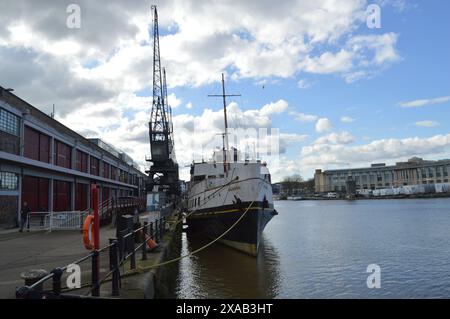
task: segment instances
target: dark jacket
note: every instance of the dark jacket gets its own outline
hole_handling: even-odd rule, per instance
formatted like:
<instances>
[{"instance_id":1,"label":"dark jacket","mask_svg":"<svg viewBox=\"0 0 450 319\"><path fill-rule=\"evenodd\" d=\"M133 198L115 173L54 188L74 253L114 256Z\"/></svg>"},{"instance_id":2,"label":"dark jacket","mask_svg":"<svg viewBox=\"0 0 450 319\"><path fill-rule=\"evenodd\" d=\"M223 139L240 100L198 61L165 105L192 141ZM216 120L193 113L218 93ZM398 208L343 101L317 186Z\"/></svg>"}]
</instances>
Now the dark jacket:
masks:
<instances>
[{"instance_id":1,"label":"dark jacket","mask_svg":"<svg viewBox=\"0 0 450 319\"><path fill-rule=\"evenodd\" d=\"M27 218L28 214L32 211L31 210L29 206L24 206L23 208L22 206L21 213L21 217L23 218Z\"/></svg>"}]
</instances>

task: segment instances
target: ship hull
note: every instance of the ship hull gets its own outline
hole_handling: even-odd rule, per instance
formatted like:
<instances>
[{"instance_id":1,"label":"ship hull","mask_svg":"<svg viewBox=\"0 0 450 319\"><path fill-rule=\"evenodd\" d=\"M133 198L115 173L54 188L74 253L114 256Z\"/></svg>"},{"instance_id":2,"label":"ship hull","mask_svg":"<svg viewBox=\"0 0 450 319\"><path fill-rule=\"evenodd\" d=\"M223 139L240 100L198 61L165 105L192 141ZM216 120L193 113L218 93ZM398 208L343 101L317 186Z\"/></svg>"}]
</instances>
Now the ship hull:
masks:
<instances>
[{"instance_id":1,"label":"ship hull","mask_svg":"<svg viewBox=\"0 0 450 319\"><path fill-rule=\"evenodd\" d=\"M188 235L203 237L213 240L226 233L219 241L221 243L245 253L249 254L256 257L264 228L274 215L276 214L272 204L268 204L263 202L241 202L235 204L220 206L197 210L189 215L186 219L188 226Z\"/></svg>"}]
</instances>

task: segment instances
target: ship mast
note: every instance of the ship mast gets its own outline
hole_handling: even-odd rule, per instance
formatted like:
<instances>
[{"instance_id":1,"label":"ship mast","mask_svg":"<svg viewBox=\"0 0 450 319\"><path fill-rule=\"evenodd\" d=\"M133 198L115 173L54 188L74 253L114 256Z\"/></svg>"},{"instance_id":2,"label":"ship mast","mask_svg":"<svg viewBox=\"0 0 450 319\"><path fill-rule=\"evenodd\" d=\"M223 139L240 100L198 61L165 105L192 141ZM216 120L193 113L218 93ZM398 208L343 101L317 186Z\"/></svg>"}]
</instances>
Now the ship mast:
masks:
<instances>
[{"instance_id":1,"label":"ship mast","mask_svg":"<svg viewBox=\"0 0 450 319\"><path fill-rule=\"evenodd\" d=\"M227 170L227 158L226 154L229 149L228 130L227 111L227 106L226 97L233 97L242 96L239 94L226 94L224 73L222 73L222 94L220 95L208 95L208 97L222 97L223 101L224 115L224 129L225 129L223 134L224 138L223 152L224 160L224 171L226 174Z\"/></svg>"}]
</instances>

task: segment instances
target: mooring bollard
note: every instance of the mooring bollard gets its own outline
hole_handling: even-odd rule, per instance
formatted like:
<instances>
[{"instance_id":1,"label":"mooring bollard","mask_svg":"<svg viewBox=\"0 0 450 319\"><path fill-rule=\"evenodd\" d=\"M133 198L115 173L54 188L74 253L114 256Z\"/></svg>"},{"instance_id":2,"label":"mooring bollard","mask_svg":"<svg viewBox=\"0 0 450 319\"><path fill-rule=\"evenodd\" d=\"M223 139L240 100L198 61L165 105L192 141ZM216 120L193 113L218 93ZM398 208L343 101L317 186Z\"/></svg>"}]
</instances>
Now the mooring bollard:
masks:
<instances>
[{"instance_id":1,"label":"mooring bollard","mask_svg":"<svg viewBox=\"0 0 450 319\"><path fill-rule=\"evenodd\" d=\"M21 278L24 279L25 285L26 286L31 286L49 274L46 270L42 269L34 269L29 271L23 272L21 274ZM38 292L42 292L43 290L43 283L40 284L33 288L33 290Z\"/></svg>"}]
</instances>

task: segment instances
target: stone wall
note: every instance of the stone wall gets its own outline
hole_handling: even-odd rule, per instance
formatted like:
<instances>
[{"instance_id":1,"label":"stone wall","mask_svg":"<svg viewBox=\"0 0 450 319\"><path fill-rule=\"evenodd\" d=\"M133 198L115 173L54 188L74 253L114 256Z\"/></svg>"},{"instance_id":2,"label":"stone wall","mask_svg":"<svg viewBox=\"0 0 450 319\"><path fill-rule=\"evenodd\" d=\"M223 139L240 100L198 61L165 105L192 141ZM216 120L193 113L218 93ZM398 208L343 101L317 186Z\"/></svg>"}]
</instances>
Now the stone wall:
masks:
<instances>
[{"instance_id":1,"label":"stone wall","mask_svg":"<svg viewBox=\"0 0 450 319\"><path fill-rule=\"evenodd\" d=\"M179 270L179 262L175 262L157 268L154 276L155 284L154 286L155 290L154 294L154 298L158 299L167 299L165 298L176 299L176 289L177 281ZM169 240L168 244L165 248L163 254L162 261L167 261L172 260L179 257L181 253L181 245L182 223L179 223L171 235L172 236Z\"/></svg>"},{"instance_id":2,"label":"stone wall","mask_svg":"<svg viewBox=\"0 0 450 319\"><path fill-rule=\"evenodd\" d=\"M18 200L18 196L0 196L0 228L12 228L17 227L17 218Z\"/></svg>"}]
</instances>

